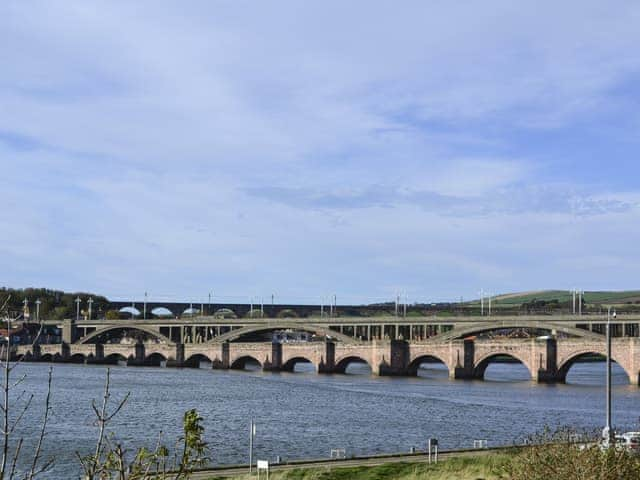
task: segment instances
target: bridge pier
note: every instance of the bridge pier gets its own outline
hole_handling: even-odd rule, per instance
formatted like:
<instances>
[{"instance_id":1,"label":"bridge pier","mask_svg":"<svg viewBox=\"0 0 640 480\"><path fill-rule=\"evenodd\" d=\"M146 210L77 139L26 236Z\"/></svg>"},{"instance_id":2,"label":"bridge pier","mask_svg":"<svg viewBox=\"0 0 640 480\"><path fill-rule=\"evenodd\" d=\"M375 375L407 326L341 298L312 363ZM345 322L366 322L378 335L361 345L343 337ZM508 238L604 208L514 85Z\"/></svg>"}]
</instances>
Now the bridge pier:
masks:
<instances>
[{"instance_id":1,"label":"bridge pier","mask_svg":"<svg viewBox=\"0 0 640 480\"><path fill-rule=\"evenodd\" d=\"M475 342L472 340L465 340L463 343L463 353L461 358L459 349L456 355L455 366L449 370L449 377L452 379L464 379L466 380L482 378L476 369L475 358Z\"/></svg>"},{"instance_id":2,"label":"bridge pier","mask_svg":"<svg viewBox=\"0 0 640 480\"><path fill-rule=\"evenodd\" d=\"M539 365L534 377L534 380L539 383L557 383L564 382L564 380L561 376L558 370L557 359L557 340L554 338L548 338L546 341L546 355L542 352L538 352L539 358Z\"/></svg>"},{"instance_id":3,"label":"bridge pier","mask_svg":"<svg viewBox=\"0 0 640 480\"><path fill-rule=\"evenodd\" d=\"M335 350L336 346L334 342L325 342L325 355L321 360L316 367L318 373L334 373L335 367Z\"/></svg>"},{"instance_id":4,"label":"bridge pier","mask_svg":"<svg viewBox=\"0 0 640 480\"><path fill-rule=\"evenodd\" d=\"M382 348L382 354L380 360L376 359L376 356L379 356L379 351L374 352L373 358L374 362L371 366L373 375L384 376L405 376L408 374L409 360L409 343L404 340L392 340L389 342L383 342L387 345L376 345ZM388 352L388 360L385 353Z\"/></svg>"},{"instance_id":5,"label":"bridge pier","mask_svg":"<svg viewBox=\"0 0 640 480\"><path fill-rule=\"evenodd\" d=\"M165 365L168 368L181 368L185 366L185 347L184 343L177 343L175 349L175 358L167 358Z\"/></svg>"}]
</instances>

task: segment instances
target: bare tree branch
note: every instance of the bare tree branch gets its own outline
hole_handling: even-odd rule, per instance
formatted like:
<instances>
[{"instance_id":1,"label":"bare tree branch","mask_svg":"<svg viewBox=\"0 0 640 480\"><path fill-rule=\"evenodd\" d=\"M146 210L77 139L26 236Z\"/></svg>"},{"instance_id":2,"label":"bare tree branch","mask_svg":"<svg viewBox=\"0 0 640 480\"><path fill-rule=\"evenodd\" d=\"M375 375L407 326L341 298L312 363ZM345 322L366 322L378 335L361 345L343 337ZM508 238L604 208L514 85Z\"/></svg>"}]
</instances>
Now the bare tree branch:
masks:
<instances>
[{"instance_id":1,"label":"bare tree branch","mask_svg":"<svg viewBox=\"0 0 640 480\"><path fill-rule=\"evenodd\" d=\"M20 438L17 445L13 458L10 472L9 479L13 479L14 478L17 462L23 442L23 438Z\"/></svg>"},{"instance_id":2,"label":"bare tree branch","mask_svg":"<svg viewBox=\"0 0 640 480\"><path fill-rule=\"evenodd\" d=\"M28 480L32 480L37 475L36 470L40 457L42 444L46 433L46 429L51 408L50 404L52 388L52 367L50 366L48 374L47 393L45 401L45 408L42 422L39 436L30 470L26 478ZM51 463L54 460L50 460ZM43 473L41 471L37 473Z\"/></svg>"}]
</instances>

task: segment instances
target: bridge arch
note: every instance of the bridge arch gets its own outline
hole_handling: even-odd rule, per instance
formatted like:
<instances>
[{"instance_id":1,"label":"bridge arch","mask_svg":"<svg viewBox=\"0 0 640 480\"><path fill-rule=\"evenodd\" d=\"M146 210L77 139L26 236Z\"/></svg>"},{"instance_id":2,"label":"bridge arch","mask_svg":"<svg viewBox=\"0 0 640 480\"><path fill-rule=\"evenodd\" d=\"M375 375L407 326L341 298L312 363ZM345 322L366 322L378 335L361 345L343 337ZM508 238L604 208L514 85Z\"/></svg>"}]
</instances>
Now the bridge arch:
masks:
<instances>
[{"instance_id":1,"label":"bridge arch","mask_svg":"<svg viewBox=\"0 0 640 480\"><path fill-rule=\"evenodd\" d=\"M258 359L253 356L249 355L244 355L237 358L231 363L230 368L233 369L243 370L247 370L247 366L251 364L257 364L262 369L262 363Z\"/></svg>"},{"instance_id":2,"label":"bridge arch","mask_svg":"<svg viewBox=\"0 0 640 480\"><path fill-rule=\"evenodd\" d=\"M592 348L595 346L591 346L590 348L573 352L565 358L558 361L557 379L562 382L566 382L566 378L570 370L573 365L586 357L596 355L606 358L606 348ZM637 384L640 376L640 372L633 372L629 366L617 361L615 357L612 355L612 361L619 365L626 374L629 381Z\"/></svg>"},{"instance_id":3,"label":"bridge arch","mask_svg":"<svg viewBox=\"0 0 640 480\"><path fill-rule=\"evenodd\" d=\"M134 316L140 316L142 312L140 310L133 306L126 306L121 308L117 311L120 313L126 313L130 314Z\"/></svg>"},{"instance_id":4,"label":"bridge arch","mask_svg":"<svg viewBox=\"0 0 640 480\"><path fill-rule=\"evenodd\" d=\"M80 344L97 343L95 341L106 334L120 330L131 332L138 332L138 334L146 334L154 338L159 342L164 343L173 343L170 339L156 330L142 325L113 325L97 330L89 334L75 342Z\"/></svg>"},{"instance_id":5,"label":"bridge arch","mask_svg":"<svg viewBox=\"0 0 640 480\"><path fill-rule=\"evenodd\" d=\"M436 354L421 354L415 356L411 360L409 364L407 369L409 375L416 376L420 367L420 365L426 362L442 364L446 367L451 376L452 368L446 361Z\"/></svg>"},{"instance_id":6,"label":"bridge arch","mask_svg":"<svg viewBox=\"0 0 640 480\"><path fill-rule=\"evenodd\" d=\"M206 343L211 343L215 344L228 342L236 340L242 336L247 334L280 330L285 330L290 329L309 332L321 336L334 339L346 343L357 343L356 339L330 329L328 327L311 324L302 325L298 323L275 322L267 325L251 325L235 329L214 338Z\"/></svg>"},{"instance_id":7,"label":"bridge arch","mask_svg":"<svg viewBox=\"0 0 640 480\"><path fill-rule=\"evenodd\" d=\"M351 354L340 357L335 360L335 365L334 372L339 373L345 374L348 366L353 363L358 364L365 364L372 372L372 365L366 360L360 356Z\"/></svg>"},{"instance_id":8,"label":"bridge arch","mask_svg":"<svg viewBox=\"0 0 640 480\"><path fill-rule=\"evenodd\" d=\"M119 353L112 353L104 357L104 363L109 364L117 365L121 362L128 362L129 359L123 355Z\"/></svg>"},{"instance_id":9,"label":"bridge arch","mask_svg":"<svg viewBox=\"0 0 640 480\"><path fill-rule=\"evenodd\" d=\"M213 317L217 319L237 319L238 317L236 313L231 309L227 308L220 308L214 312Z\"/></svg>"},{"instance_id":10,"label":"bridge arch","mask_svg":"<svg viewBox=\"0 0 640 480\"><path fill-rule=\"evenodd\" d=\"M190 368L200 368L200 362L207 362L213 364L213 360L205 354L201 353L195 353L188 357L184 362L184 366Z\"/></svg>"},{"instance_id":11,"label":"bridge arch","mask_svg":"<svg viewBox=\"0 0 640 480\"><path fill-rule=\"evenodd\" d=\"M86 363L87 357L85 354L81 353L75 353L69 357L69 362L71 363L82 364Z\"/></svg>"},{"instance_id":12,"label":"bridge arch","mask_svg":"<svg viewBox=\"0 0 640 480\"><path fill-rule=\"evenodd\" d=\"M157 352L152 352L145 355L144 364L146 366L165 366L168 359L164 354Z\"/></svg>"},{"instance_id":13,"label":"bridge arch","mask_svg":"<svg viewBox=\"0 0 640 480\"><path fill-rule=\"evenodd\" d=\"M295 372L295 366L302 363L305 364L311 364L316 369L318 368L313 361L308 358L304 356L294 356L285 362L282 366L282 370L290 372Z\"/></svg>"},{"instance_id":14,"label":"bridge arch","mask_svg":"<svg viewBox=\"0 0 640 480\"><path fill-rule=\"evenodd\" d=\"M492 322L484 322L460 328L456 328L432 337L428 340L437 341L450 341L497 330L522 328L540 330L550 333L555 332L586 339L602 341L604 337L603 335L563 324L527 320L509 319L507 320L499 320Z\"/></svg>"},{"instance_id":15,"label":"bridge arch","mask_svg":"<svg viewBox=\"0 0 640 480\"><path fill-rule=\"evenodd\" d=\"M175 315L171 310L166 307L160 306L153 308L150 313L155 316L160 318L165 317L174 317Z\"/></svg>"},{"instance_id":16,"label":"bridge arch","mask_svg":"<svg viewBox=\"0 0 640 480\"><path fill-rule=\"evenodd\" d=\"M61 360L61 356L59 354L45 353L40 356L40 361L45 362L57 362Z\"/></svg>"},{"instance_id":17,"label":"bridge arch","mask_svg":"<svg viewBox=\"0 0 640 480\"><path fill-rule=\"evenodd\" d=\"M529 362L512 351L506 352L494 351L496 352L491 352L482 356L477 359L474 366L473 377L479 379L484 379L486 370L492 361L500 357L509 357L517 361L526 367L527 370L531 379L536 378L536 375L532 367Z\"/></svg>"}]
</instances>

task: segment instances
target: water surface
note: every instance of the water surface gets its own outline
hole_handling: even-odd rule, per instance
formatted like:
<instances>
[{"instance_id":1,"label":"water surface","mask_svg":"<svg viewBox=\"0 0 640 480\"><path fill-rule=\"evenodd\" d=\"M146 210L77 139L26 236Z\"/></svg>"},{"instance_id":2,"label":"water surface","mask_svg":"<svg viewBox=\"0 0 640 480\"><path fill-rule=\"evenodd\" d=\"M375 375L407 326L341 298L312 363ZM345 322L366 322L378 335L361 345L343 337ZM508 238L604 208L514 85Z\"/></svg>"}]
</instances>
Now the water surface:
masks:
<instances>
[{"instance_id":1,"label":"water surface","mask_svg":"<svg viewBox=\"0 0 640 480\"><path fill-rule=\"evenodd\" d=\"M526 368L520 364L491 364L487 370L485 381L451 381L443 364L424 364L417 378L371 377L364 365L350 365L347 375L317 375L302 364L296 366L297 373L266 373L259 371L225 371L206 369L180 369L145 367L111 367L113 400L131 394L126 406L110 425L116 439L128 446L154 445L160 431L168 445L180 436L181 418L185 410L196 408L202 415L213 462L217 464L246 463L248 454L248 426L251 418L257 422L256 458L273 460L277 454L284 459L328 457L332 448L344 448L348 456L389 452L406 452L412 447L423 448L428 437L437 437L443 449L471 447L476 439L487 439L490 446L518 443L547 425L553 427L569 425L578 428L601 428L604 420L604 363L577 363L570 371L566 384L540 385L531 382ZM106 368L101 366L54 364L53 413L45 445L45 455L56 455L56 465L48 478L79 478L75 452L89 454L97 436L91 405L92 399L100 400ZM625 430L639 429L640 388L629 385L625 372L614 364L614 424ZM22 364L19 369L28 376L21 387L36 394L36 400L20 431L28 444L35 440L45 390L48 367L43 364Z\"/></svg>"}]
</instances>

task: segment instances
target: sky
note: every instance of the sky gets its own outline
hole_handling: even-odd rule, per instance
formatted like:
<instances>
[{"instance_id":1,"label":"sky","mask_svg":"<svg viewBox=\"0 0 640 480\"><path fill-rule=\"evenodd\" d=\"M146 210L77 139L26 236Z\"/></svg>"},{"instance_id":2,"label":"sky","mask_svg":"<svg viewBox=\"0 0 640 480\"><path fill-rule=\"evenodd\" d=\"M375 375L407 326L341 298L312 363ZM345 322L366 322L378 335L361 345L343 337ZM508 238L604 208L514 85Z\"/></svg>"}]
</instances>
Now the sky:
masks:
<instances>
[{"instance_id":1,"label":"sky","mask_svg":"<svg viewBox=\"0 0 640 480\"><path fill-rule=\"evenodd\" d=\"M276 296L276 301L315 303L336 295L339 304L392 300L399 293L410 303L478 297L480 289L493 294L553 288L636 289L640 270L640 6L639 2L385 1L135 1L86 1L44 2L18 0L0 3L0 285L91 291L117 299L142 298L197 301L212 293L220 301L241 301Z\"/></svg>"}]
</instances>

